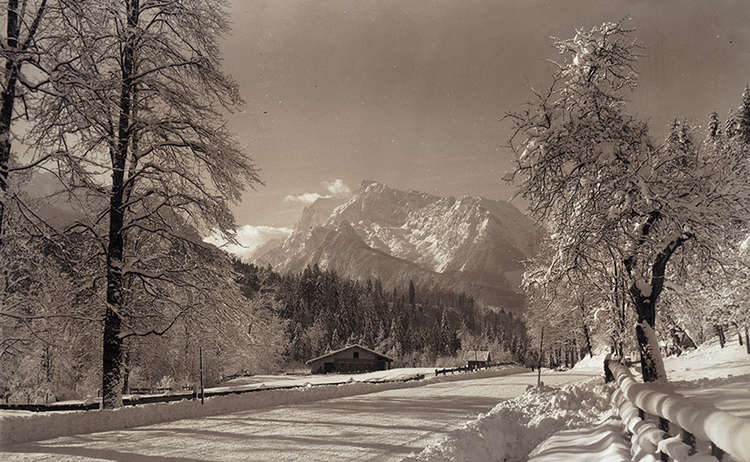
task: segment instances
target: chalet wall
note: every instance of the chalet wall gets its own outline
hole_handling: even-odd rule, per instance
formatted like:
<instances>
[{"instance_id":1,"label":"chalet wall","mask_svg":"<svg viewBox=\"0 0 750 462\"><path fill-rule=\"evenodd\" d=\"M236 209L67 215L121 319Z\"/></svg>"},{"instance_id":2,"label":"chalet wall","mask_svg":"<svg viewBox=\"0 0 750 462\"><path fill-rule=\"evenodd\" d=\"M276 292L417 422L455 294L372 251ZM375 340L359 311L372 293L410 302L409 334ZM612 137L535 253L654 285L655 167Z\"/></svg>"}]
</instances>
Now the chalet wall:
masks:
<instances>
[{"instance_id":1,"label":"chalet wall","mask_svg":"<svg viewBox=\"0 0 750 462\"><path fill-rule=\"evenodd\" d=\"M376 355L369 351L355 347L318 359L309 363L312 373L341 372L362 372L388 369L389 364L383 357Z\"/></svg>"}]
</instances>

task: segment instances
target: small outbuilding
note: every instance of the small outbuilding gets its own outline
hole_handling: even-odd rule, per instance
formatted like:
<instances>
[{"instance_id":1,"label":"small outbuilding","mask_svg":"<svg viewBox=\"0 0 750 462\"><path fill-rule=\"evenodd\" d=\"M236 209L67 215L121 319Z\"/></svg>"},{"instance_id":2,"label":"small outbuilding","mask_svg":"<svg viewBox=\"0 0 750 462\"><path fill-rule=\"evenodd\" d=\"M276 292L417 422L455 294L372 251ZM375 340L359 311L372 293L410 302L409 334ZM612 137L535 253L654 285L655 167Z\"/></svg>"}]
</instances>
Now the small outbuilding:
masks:
<instances>
[{"instance_id":1,"label":"small outbuilding","mask_svg":"<svg viewBox=\"0 0 750 462\"><path fill-rule=\"evenodd\" d=\"M310 366L311 372L315 374L324 373L341 373L366 372L389 369L393 360L387 356L360 345L351 345L308 360L305 364Z\"/></svg>"},{"instance_id":2,"label":"small outbuilding","mask_svg":"<svg viewBox=\"0 0 750 462\"><path fill-rule=\"evenodd\" d=\"M476 369L489 367L491 360L491 356L489 351L470 350L464 352L463 359L467 362L467 367Z\"/></svg>"}]
</instances>

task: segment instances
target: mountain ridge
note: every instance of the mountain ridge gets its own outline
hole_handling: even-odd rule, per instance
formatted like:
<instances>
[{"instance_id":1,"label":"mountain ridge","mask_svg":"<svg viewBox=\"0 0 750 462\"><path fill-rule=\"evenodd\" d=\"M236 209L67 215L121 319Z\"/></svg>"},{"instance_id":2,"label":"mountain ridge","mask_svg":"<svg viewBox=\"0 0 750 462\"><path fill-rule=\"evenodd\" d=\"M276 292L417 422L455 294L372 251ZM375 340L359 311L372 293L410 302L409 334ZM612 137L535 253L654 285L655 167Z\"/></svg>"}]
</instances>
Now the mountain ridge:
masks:
<instances>
[{"instance_id":1,"label":"mountain ridge","mask_svg":"<svg viewBox=\"0 0 750 462\"><path fill-rule=\"evenodd\" d=\"M260 264L271 264L279 272L298 272L308 265L317 264L355 279L379 278L387 288L402 285L412 279L417 285L437 286L456 291L465 291L484 303L515 311L522 309L524 300L518 288L523 261L534 253L542 232L522 213L510 203L475 196L441 197L413 190L402 191L373 180L365 180L349 199L322 198L305 208L291 235L279 246L255 254L254 261Z\"/></svg>"}]
</instances>

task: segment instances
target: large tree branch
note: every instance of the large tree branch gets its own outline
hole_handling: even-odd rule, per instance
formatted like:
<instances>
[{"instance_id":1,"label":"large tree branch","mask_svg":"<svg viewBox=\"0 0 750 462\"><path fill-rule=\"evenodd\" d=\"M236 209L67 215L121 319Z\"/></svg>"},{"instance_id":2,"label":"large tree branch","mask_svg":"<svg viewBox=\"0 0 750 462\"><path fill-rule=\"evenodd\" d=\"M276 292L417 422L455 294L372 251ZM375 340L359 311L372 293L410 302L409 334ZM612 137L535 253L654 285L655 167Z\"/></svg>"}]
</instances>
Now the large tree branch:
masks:
<instances>
[{"instance_id":1,"label":"large tree branch","mask_svg":"<svg viewBox=\"0 0 750 462\"><path fill-rule=\"evenodd\" d=\"M680 248L684 243L695 236L691 233L684 233L683 235L673 240L657 255L652 267L651 293L650 297L653 303L657 299L663 290L665 277L666 267L670 259L676 250Z\"/></svg>"}]
</instances>

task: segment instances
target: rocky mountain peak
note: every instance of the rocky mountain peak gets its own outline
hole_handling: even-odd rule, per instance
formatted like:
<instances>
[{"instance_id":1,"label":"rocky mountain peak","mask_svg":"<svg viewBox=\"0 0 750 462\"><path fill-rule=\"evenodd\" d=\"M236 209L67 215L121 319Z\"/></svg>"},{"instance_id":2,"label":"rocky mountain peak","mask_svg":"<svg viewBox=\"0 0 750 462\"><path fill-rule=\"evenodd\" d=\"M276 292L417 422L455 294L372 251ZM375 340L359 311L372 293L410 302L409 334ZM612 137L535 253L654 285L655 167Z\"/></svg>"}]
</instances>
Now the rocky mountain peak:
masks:
<instances>
[{"instance_id":1,"label":"rocky mountain peak","mask_svg":"<svg viewBox=\"0 0 750 462\"><path fill-rule=\"evenodd\" d=\"M472 196L440 197L417 191L401 191L376 181L365 180L349 200L331 198L319 199L305 209L292 234L278 250L257 256L262 263L269 262L281 271L301 271L305 265L316 263L359 279L377 276L386 283L400 284L410 279L427 284L435 284L469 292L488 303L509 308L522 303L518 290L523 260L532 256L541 233L531 221L510 203Z\"/></svg>"}]
</instances>

